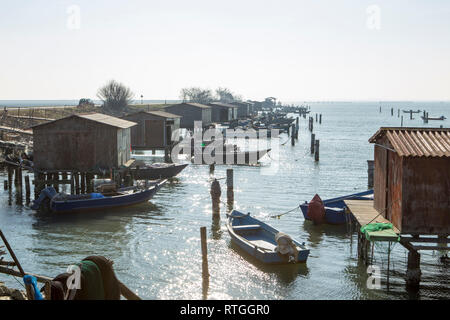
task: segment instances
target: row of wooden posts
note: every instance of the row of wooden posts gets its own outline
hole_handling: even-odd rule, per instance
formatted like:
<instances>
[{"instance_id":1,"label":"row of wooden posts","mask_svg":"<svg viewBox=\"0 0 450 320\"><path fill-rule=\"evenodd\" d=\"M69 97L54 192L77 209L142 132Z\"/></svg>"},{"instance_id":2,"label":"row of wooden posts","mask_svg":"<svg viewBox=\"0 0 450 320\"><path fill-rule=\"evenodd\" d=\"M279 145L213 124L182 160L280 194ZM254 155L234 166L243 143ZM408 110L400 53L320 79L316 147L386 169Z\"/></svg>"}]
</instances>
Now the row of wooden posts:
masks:
<instances>
[{"instance_id":1,"label":"row of wooden posts","mask_svg":"<svg viewBox=\"0 0 450 320\"><path fill-rule=\"evenodd\" d=\"M92 181L95 178L108 178L111 176L117 185L131 186L133 183L133 178L132 174L125 171L112 171L111 173L103 174L95 174L91 172L68 171L48 172L40 172L34 174L34 180L30 180L30 175L23 176L23 168L19 166L13 166L7 165L8 179L4 181L4 190L8 190L12 191L13 186L15 187L17 195L17 200L18 204L22 204L23 196L23 192L25 189L25 195L26 203L30 203L31 193L31 183L35 184L34 193L35 200L39 197L41 191L46 187L53 186L57 192L61 191L60 185L70 185L70 194L79 194L90 193L94 191Z\"/></svg>"},{"instance_id":2,"label":"row of wooden posts","mask_svg":"<svg viewBox=\"0 0 450 320\"><path fill-rule=\"evenodd\" d=\"M310 150L311 154L314 154L315 161L318 162L320 157L320 140L316 138L315 140L316 136L313 132L313 127L314 119L313 117L309 117L309 130L311 133L311 141ZM316 122L322 123L322 114L318 115L316 112L315 117Z\"/></svg>"},{"instance_id":3,"label":"row of wooden posts","mask_svg":"<svg viewBox=\"0 0 450 320\"><path fill-rule=\"evenodd\" d=\"M209 281L210 273L209 275L207 244L206 227L200 227L200 233L202 261L202 285L203 299L207 299L207 294L209 285ZM213 223L217 225L220 220L220 205L221 189L219 181L216 179L214 179L211 184L210 192L212 204L212 215ZM233 210L234 204L234 186L233 169L227 169L226 172L227 200L227 211L230 212ZM210 175L214 175L215 166L214 164L210 164Z\"/></svg>"}]
</instances>

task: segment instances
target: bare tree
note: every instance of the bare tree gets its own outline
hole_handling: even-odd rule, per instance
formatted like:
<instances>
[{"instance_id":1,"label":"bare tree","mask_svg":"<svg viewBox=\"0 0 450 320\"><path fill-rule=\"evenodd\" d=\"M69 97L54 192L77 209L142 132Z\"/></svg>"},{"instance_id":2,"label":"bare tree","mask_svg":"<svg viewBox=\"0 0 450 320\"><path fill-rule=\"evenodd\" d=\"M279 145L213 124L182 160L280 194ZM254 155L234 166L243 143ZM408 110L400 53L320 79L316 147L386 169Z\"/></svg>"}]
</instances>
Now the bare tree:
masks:
<instances>
[{"instance_id":1,"label":"bare tree","mask_svg":"<svg viewBox=\"0 0 450 320\"><path fill-rule=\"evenodd\" d=\"M122 84L115 81L116 80L111 80L105 85L99 89L97 95L99 99L103 101L103 107L112 111L120 111L127 107L132 100L134 95L129 88Z\"/></svg>"},{"instance_id":2,"label":"bare tree","mask_svg":"<svg viewBox=\"0 0 450 320\"><path fill-rule=\"evenodd\" d=\"M229 103L235 101L234 94L227 88L222 88L220 87L216 89L216 93L217 97L220 102Z\"/></svg>"},{"instance_id":3,"label":"bare tree","mask_svg":"<svg viewBox=\"0 0 450 320\"><path fill-rule=\"evenodd\" d=\"M185 88L181 89L180 94L180 98L184 101L199 103L203 103L204 104L212 102L214 100L212 92L208 89L204 89L197 87L192 87L190 88Z\"/></svg>"}]
</instances>

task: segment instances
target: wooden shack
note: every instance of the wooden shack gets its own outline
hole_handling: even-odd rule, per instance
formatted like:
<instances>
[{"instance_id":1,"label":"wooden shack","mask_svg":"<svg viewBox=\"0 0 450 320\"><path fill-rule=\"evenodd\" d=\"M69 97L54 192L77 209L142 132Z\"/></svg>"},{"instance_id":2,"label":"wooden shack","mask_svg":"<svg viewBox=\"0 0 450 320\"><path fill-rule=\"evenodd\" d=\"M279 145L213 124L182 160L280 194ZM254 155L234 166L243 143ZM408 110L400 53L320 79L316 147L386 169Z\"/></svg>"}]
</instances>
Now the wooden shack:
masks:
<instances>
[{"instance_id":1,"label":"wooden shack","mask_svg":"<svg viewBox=\"0 0 450 320\"><path fill-rule=\"evenodd\" d=\"M162 111L141 111L136 113L125 115L123 119L137 123L137 126L131 127L131 146L133 150L145 150L164 149L171 146L173 142L178 141L178 137L172 137L172 133L175 133L180 127L180 117L182 116Z\"/></svg>"},{"instance_id":2,"label":"wooden shack","mask_svg":"<svg viewBox=\"0 0 450 320\"><path fill-rule=\"evenodd\" d=\"M53 121L37 125L32 127L33 132L34 168L43 171L52 170L71 171L75 170L87 172L102 169L117 168L125 164L130 160L131 146L131 133L130 128L136 125L136 123L103 114L95 113L73 115Z\"/></svg>"},{"instance_id":3,"label":"wooden shack","mask_svg":"<svg viewBox=\"0 0 450 320\"><path fill-rule=\"evenodd\" d=\"M197 103L184 102L166 107L165 111L169 113L181 116L180 125L181 128L192 129L194 128L194 121L202 121L203 128L211 124L211 107L209 106Z\"/></svg>"},{"instance_id":4,"label":"wooden shack","mask_svg":"<svg viewBox=\"0 0 450 320\"><path fill-rule=\"evenodd\" d=\"M237 115L238 109L236 105L229 104L220 102L213 102L208 105L212 108L212 121L215 122L228 122L237 119Z\"/></svg>"},{"instance_id":5,"label":"wooden shack","mask_svg":"<svg viewBox=\"0 0 450 320\"><path fill-rule=\"evenodd\" d=\"M397 227L402 234L425 235L448 235L450 231L450 129L440 128L406 128L380 128L368 141L375 144L374 153L375 168L374 173L374 208Z\"/></svg>"},{"instance_id":6,"label":"wooden shack","mask_svg":"<svg viewBox=\"0 0 450 320\"><path fill-rule=\"evenodd\" d=\"M251 103L247 102L237 101L233 102L231 104L236 106L237 108L237 116L239 119L243 119L248 118L251 114Z\"/></svg>"}]
</instances>

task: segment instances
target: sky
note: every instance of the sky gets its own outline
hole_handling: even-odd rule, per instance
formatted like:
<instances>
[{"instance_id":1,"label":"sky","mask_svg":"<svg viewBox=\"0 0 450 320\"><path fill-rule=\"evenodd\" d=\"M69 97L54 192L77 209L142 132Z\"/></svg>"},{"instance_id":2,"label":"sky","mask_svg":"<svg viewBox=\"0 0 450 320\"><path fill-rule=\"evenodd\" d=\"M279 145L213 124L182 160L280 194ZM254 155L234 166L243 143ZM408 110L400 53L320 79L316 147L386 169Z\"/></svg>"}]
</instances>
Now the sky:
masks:
<instances>
[{"instance_id":1,"label":"sky","mask_svg":"<svg viewBox=\"0 0 450 320\"><path fill-rule=\"evenodd\" d=\"M97 89L112 78L130 87L137 97L143 95L145 99L178 99L181 88L195 86L212 89L226 87L247 99L261 100L269 96L277 97L279 101L348 101L353 100L376 101L450 100L450 0L383 0L377 1L353 0L281 0L275 1L255 0L162 0L69 0L0 0L0 100L30 100L96 98Z\"/></svg>"}]
</instances>

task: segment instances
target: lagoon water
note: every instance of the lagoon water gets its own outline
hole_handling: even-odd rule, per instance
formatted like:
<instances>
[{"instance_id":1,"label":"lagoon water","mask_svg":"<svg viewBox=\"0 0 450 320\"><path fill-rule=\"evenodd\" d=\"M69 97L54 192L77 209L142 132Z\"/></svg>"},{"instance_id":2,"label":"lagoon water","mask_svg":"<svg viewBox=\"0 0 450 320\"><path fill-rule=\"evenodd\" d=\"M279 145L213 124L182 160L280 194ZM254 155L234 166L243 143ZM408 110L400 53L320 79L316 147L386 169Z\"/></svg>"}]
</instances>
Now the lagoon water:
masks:
<instances>
[{"instance_id":1,"label":"lagoon water","mask_svg":"<svg viewBox=\"0 0 450 320\"><path fill-rule=\"evenodd\" d=\"M450 116L450 102L411 102L381 103L383 112L379 112L380 103L358 102L311 103L312 114L321 113L323 117L321 126L314 121L314 131L320 142L320 162L316 163L309 153L310 134L307 128L307 119L300 118L299 140L294 148L284 133L275 143L279 144L278 168L273 168L275 156L264 158L261 166L234 166L235 208L243 212L248 212L308 245L312 251L306 264L270 268L259 265L232 246L225 225L225 206L221 205L221 220L219 225L214 225L211 218L210 183L209 168L205 165L189 165L179 176L163 187L149 203L129 208L104 212L59 216L38 216L26 206L16 206L14 193L10 201L8 191L0 191L0 225L26 271L53 277L65 271L67 266L93 254L103 255L112 258L118 278L144 299L202 299L200 236L199 228L206 225L208 232L209 269L211 275L207 299L450 299L449 263L440 259L441 253L432 251L423 252L421 256L422 282L418 293L407 293L404 280L406 269L407 251L400 245L394 246L390 264L389 286L387 282L387 245L375 246L374 264L380 266L382 273L381 290L368 290L366 267L358 263L356 234L348 231L346 226L314 225L304 219L299 209L275 219L271 216L291 210L317 193L324 199L367 189L367 160L373 159L373 147L367 140L381 126L400 126L397 109L426 109L430 116ZM414 114L415 120L409 120L409 114L400 113L404 118L404 126L425 126L419 114ZM0 280L14 287L21 287L12 277L0 274ZM216 166L215 177L225 178L227 166ZM450 127L450 120L429 122L426 126L438 126ZM226 201L226 187L222 178L222 200ZM152 161L152 156L142 156L138 158ZM8 179L3 171L1 179ZM394 117L389 111L394 106Z\"/></svg>"}]
</instances>

